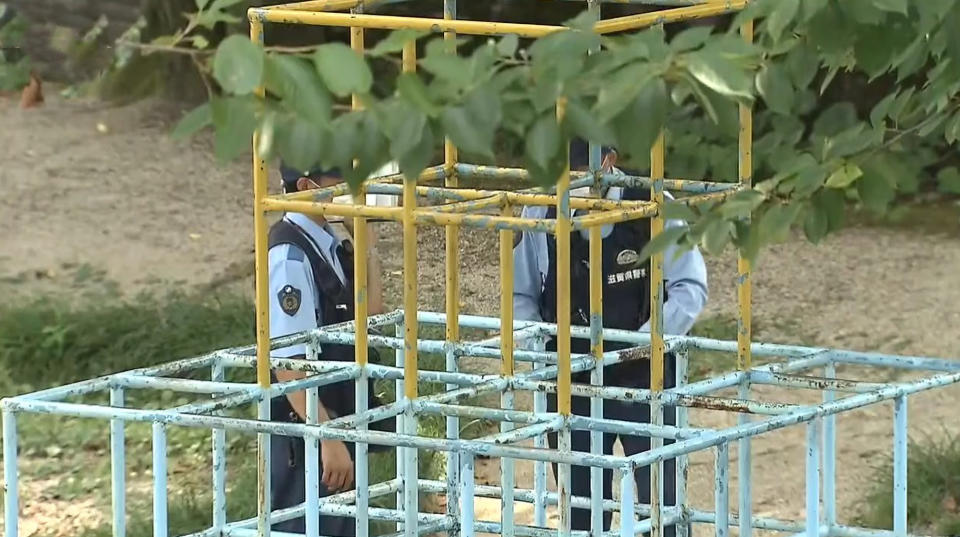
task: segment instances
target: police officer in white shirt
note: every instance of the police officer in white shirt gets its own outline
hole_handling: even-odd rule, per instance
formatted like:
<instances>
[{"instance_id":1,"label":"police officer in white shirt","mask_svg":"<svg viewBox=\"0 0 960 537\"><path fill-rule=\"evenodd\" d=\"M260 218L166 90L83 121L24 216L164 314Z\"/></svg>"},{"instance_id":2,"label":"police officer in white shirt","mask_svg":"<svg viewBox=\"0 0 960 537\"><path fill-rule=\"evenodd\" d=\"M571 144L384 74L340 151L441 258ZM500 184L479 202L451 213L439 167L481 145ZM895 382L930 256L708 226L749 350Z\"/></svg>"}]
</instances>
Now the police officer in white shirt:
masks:
<instances>
[{"instance_id":1,"label":"police officer in white shirt","mask_svg":"<svg viewBox=\"0 0 960 537\"><path fill-rule=\"evenodd\" d=\"M649 261L640 263L639 253L650 238L649 220L640 219L602 227L603 327L649 332L650 298ZM523 232L514 248L515 277L514 292L514 313L517 320L556 322L556 241L554 235L540 232ZM664 333L682 335L689 331L707 301L707 274L702 256L695 248L677 256L675 248L668 248L664 256L665 301L663 308ZM589 327L589 251L588 230L571 232L571 323ZM650 360L637 360L606 367L604 374L605 385L633 388L650 388ZM650 406L616 401L604 401L604 418L649 423ZM590 497L591 492L589 467L574 466L572 470L572 495ZM649 189L609 187L604 197L613 200L649 200ZM620 435L619 439L627 456L649 450L651 440L647 437ZM588 145L580 139L571 144L571 169L588 170ZM675 505L675 460L667 460L664 473L665 505ZM649 466L637 471L639 501L650 503ZM572 512L572 530L590 530L590 510L574 508ZM531 218L555 218L556 207L526 207L521 215ZM572 450L590 452L589 431L573 431ZM672 387L675 380L675 357L667 354L664 367L665 387ZM572 412L578 415L590 415L589 398L572 397ZM616 151L606 149L602 169L608 173L621 173L615 169ZM572 339L571 346L573 353L589 353L589 339ZM612 471L604 470L603 498L612 499ZM603 434L603 453L611 454L616 434ZM664 424L675 424L675 408L664 406ZM589 371L574 375L572 382L590 384ZM604 341L604 351L626 348L626 344ZM556 395L552 393L548 400L548 411L556 412ZM604 512L604 530L610 530L611 512ZM666 526L663 537L674 537L675 526ZM669 227L686 225L681 221L668 221L665 225ZM547 342L547 350L556 351L556 340ZM550 445L556 449L557 439L555 434L549 436ZM584 189L572 195L586 196L589 189Z\"/></svg>"},{"instance_id":2,"label":"police officer in white shirt","mask_svg":"<svg viewBox=\"0 0 960 537\"><path fill-rule=\"evenodd\" d=\"M269 237L269 289L271 338L315 329L319 326L354 320L353 247L346 233L352 233L351 221L344 221L345 234L322 217L289 213L271 227ZM271 447L272 506L274 510L300 505L305 499L304 443L303 439L274 435ZM354 476L353 445L335 440L323 440L320 449L321 497L352 489ZM319 387L319 419L321 423L353 412L355 380ZM317 170L301 172L281 166L284 192L292 192L332 186L343 181L339 170ZM271 403L272 421L304 422L306 414L306 394L302 391L273 399ZM321 516L321 535L333 537L351 537L355 535L355 524L353 518ZM371 313L382 313L382 295L379 268L371 247L369 251L370 276L368 282ZM318 350L320 360L353 362L355 353L353 345L323 344ZM272 526L275 531L304 533L306 523L303 517ZM274 357L304 358L306 350L304 345L272 351ZM274 369L274 380L284 382L304 377L300 372ZM372 429L391 429L393 420L384 420L370 425ZM379 405L371 384L369 406Z\"/></svg>"}]
</instances>

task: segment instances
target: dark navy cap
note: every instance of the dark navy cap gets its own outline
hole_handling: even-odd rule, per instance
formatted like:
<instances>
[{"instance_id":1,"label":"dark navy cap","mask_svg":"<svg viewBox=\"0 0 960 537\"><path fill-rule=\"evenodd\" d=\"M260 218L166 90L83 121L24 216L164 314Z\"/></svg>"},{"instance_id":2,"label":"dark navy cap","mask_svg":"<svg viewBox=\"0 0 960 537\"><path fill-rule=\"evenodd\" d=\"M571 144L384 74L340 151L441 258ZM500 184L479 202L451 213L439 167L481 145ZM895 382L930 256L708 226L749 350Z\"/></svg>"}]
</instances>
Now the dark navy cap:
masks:
<instances>
[{"instance_id":1,"label":"dark navy cap","mask_svg":"<svg viewBox=\"0 0 960 537\"><path fill-rule=\"evenodd\" d=\"M288 192L296 191L297 187L296 183L301 177L305 177L316 180L322 177L342 177L341 171L337 168L331 168L327 169L321 168L317 168L307 171L298 171L297 169L281 164L280 169L284 190Z\"/></svg>"},{"instance_id":2,"label":"dark navy cap","mask_svg":"<svg viewBox=\"0 0 960 537\"><path fill-rule=\"evenodd\" d=\"M589 167L589 144L584 140L580 138L573 138L570 143L570 167L573 169L585 167ZM601 159L608 153L615 151L611 146L601 146Z\"/></svg>"}]
</instances>

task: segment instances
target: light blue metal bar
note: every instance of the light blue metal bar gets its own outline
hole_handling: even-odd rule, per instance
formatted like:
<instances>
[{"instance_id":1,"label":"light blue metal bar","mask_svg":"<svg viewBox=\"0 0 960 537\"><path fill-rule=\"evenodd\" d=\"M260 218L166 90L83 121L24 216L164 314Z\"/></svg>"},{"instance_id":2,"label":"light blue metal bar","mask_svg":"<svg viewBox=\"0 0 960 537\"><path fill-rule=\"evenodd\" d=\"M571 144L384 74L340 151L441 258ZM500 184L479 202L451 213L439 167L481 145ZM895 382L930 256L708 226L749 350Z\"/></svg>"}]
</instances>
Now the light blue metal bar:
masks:
<instances>
[{"instance_id":1,"label":"light blue metal bar","mask_svg":"<svg viewBox=\"0 0 960 537\"><path fill-rule=\"evenodd\" d=\"M908 452L908 442L907 431L908 417L907 396L896 397L894 401L894 444L893 448L894 454L894 483L893 498L894 516L893 531L896 536L903 537L907 535L907 508L908 490L907 486Z\"/></svg>"},{"instance_id":2,"label":"light blue metal bar","mask_svg":"<svg viewBox=\"0 0 960 537\"><path fill-rule=\"evenodd\" d=\"M460 537L475 537L475 529L474 490L475 460L473 454L461 454L460 487L460 499L461 503L460 508L461 515L460 524Z\"/></svg>"},{"instance_id":3,"label":"light blue metal bar","mask_svg":"<svg viewBox=\"0 0 960 537\"><path fill-rule=\"evenodd\" d=\"M620 537L635 537L636 533L635 492L635 483L634 472L628 469L621 472L620 487Z\"/></svg>"},{"instance_id":4,"label":"light blue metal bar","mask_svg":"<svg viewBox=\"0 0 960 537\"><path fill-rule=\"evenodd\" d=\"M261 432L257 435L258 449L257 454L258 488L257 523L258 537L270 537L271 529L270 521L271 503L271 476L269 465L271 458L271 437L269 433ZM262 398L257 404L259 420L264 421L270 420L270 399Z\"/></svg>"},{"instance_id":5,"label":"light blue metal bar","mask_svg":"<svg viewBox=\"0 0 960 537\"><path fill-rule=\"evenodd\" d=\"M849 351L845 350L832 350L830 353L831 359L838 363L844 363L864 365L880 366L910 370L920 370L946 372L953 372L960 371L960 361L953 359L946 359L921 357L889 355L885 354Z\"/></svg>"},{"instance_id":6,"label":"light blue metal bar","mask_svg":"<svg viewBox=\"0 0 960 537\"><path fill-rule=\"evenodd\" d=\"M751 437L744 437L739 440L738 451L738 478L739 510L741 521L739 529L742 536L747 537L752 536L752 529L749 523L753 513L752 492L752 448ZM738 386L738 396L742 399L749 399L751 375L744 375ZM742 426L748 426L751 421L751 416L741 413L738 417L738 423Z\"/></svg>"},{"instance_id":7,"label":"light blue metal bar","mask_svg":"<svg viewBox=\"0 0 960 537\"><path fill-rule=\"evenodd\" d=\"M122 373L111 376L111 385L131 389L137 389L170 390L183 393L202 394L228 394L249 393L257 388L256 383L232 383L173 378L153 377Z\"/></svg>"},{"instance_id":8,"label":"light blue metal bar","mask_svg":"<svg viewBox=\"0 0 960 537\"><path fill-rule=\"evenodd\" d=\"M166 425L162 423L154 423L152 427L153 473L154 490L153 495L153 537L168 537L168 531L167 464Z\"/></svg>"},{"instance_id":9,"label":"light blue metal bar","mask_svg":"<svg viewBox=\"0 0 960 537\"><path fill-rule=\"evenodd\" d=\"M305 470L305 489L304 493L305 503L305 525L306 537L318 537L320 533L320 517L318 508L320 496L320 471L319 467L320 455L320 442L318 438L304 438ZM319 389L315 387L306 389L306 424L319 424ZM318 360L317 343L311 339L306 348L306 359L314 361ZM357 466L356 472L359 474L360 457L356 456ZM358 475L357 480L357 491L361 489ZM358 451L360 447L358 443L357 447ZM359 526L357 530L359 535Z\"/></svg>"},{"instance_id":10,"label":"light blue metal bar","mask_svg":"<svg viewBox=\"0 0 960 537\"><path fill-rule=\"evenodd\" d=\"M579 384L573 384L571 388L573 395L583 397L593 397L597 395L605 399L636 403L648 402L655 399L664 405L691 407L766 415L780 415L787 414L801 407L801 405L759 402L746 399L737 399L718 397L709 397L697 395L678 395L673 389L655 393L648 389L598 386ZM557 389L555 381L533 381L520 379L513 382L515 386L527 390L555 393Z\"/></svg>"},{"instance_id":11,"label":"light blue metal bar","mask_svg":"<svg viewBox=\"0 0 960 537\"><path fill-rule=\"evenodd\" d=\"M863 393L873 392L890 384L885 383L865 382L821 377L786 374L768 371L751 371L751 381L760 384L766 384L778 386L814 390L828 390L832 392Z\"/></svg>"},{"instance_id":12,"label":"light blue metal bar","mask_svg":"<svg viewBox=\"0 0 960 537\"><path fill-rule=\"evenodd\" d=\"M368 458L369 446L366 442L357 442L355 446L355 474L357 515L356 520L356 537L368 537L370 524L369 514L369 462ZM363 366L355 383L355 413L361 413L368 410L368 393L369 387L368 366ZM368 430L368 424L361 422L358 426L359 431L364 432Z\"/></svg>"},{"instance_id":13,"label":"light blue metal bar","mask_svg":"<svg viewBox=\"0 0 960 537\"><path fill-rule=\"evenodd\" d=\"M563 419L559 416L555 416L550 420L518 428L514 428L495 434L479 438L476 440L483 442L502 444L511 444L546 434L550 432L556 432L562 425ZM515 488L513 482L508 489L512 492Z\"/></svg>"},{"instance_id":14,"label":"light blue metal bar","mask_svg":"<svg viewBox=\"0 0 960 537\"><path fill-rule=\"evenodd\" d=\"M112 531L113 537L126 537L126 496L125 477L126 473L125 460L125 445L124 422L118 418L110 421L111 467L112 503L113 524ZM124 407L124 395L123 388L110 388L110 405L116 407Z\"/></svg>"},{"instance_id":15,"label":"light blue metal bar","mask_svg":"<svg viewBox=\"0 0 960 537\"><path fill-rule=\"evenodd\" d=\"M715 511L716 515L715 524L715 537L729 537L729 477L728 473L729 465L729 452L727 443L722 443L715 447Z\"/></svg>"},{"instance_id":16,"label":"light blue metal bar","mask_svg":"<svg viewBox=\"0 0 960 537\"><path fill-rule=\"evenodd\" d=\"M602 432L638 436L647 436L674 440L696 438L712 430L694 428L680 429L674 426L664 425L657 426L650 424L619 420L603 419L596 419L584 416L572 415L569 419L570 427L574 430L585 430L590 431L597 430Z\"/></svg>"},{"instance_id":17,"label":"light blue metal bar","mask_svg":"<svg viewBox=\"0 0 960 537\"><path fill-rule=\"evenodd\" d=\"M831 528L837 523L836 510L836 416L831 415L824 418L823 439L823 499L824 521L826 527ZM836 367L832 362L825 365L824 370L824 377L831 379L836 378ZM823 393L823 402L828 403L836 401L836 391L827 388Z\"/></svg>"},{"instance_id":18,"label":"light blue metal bar","mask_svg":"<svg viewBox=\"0 0 960 537\"><path fill-rule=\"evenodd\" d=\"M805 533L806 537L820 537L820 445L820 421L818 417L807 423L806 448L806 529Z\"/></svg>"},{"instance_id":19,"label":"light blue metal bar","mask_svg":"<svg viewBox=\"0 0 960 537\"><path fill-rule=\"evenodd\" d=\"M415 411L429 414L437 414L447 416L456 416L461 418L486 419L494 421L524 424L534 424L549 420L549 416L539 416L530 412L507 409L497 409L481 407L470 407L444 403L438 403L423 401L416 401L412 404Z\"/></svg>"},{"instance_id":20,"label":"light blue metal bar","mask_svg":"<svg viewBox=\"0 0 960 537\"><path fill-rule=\"evenodd\" d=\"M565 464L558 464L558 468L556 480L558 487L558 510L560 523L558 529L558 537L564 537L571 534L572 528L572 504L571 499L572 493L571 489L572 483L572 470L570 462ZM571 453L571 432L568 424L563 423L558 434L558 448L560 453L565 454Z\"/></svg>"},{"instance_id":21,"label":"light blue metal bar","mask_svg":"<svg viewBox=\"0 0 960 537\"><path fill-rule=\"evenodd\" d=\"M506 522L515 520L514 507L514 493L515 483L514 460L509 458L502 458L501 463L501 485L502 489L501 500L501 519ZM509 440L518 436L510 421L500 421L501 438L508 439L503 442L497 442L498 439L493 439L494 443L514 443ZM514 408L514 393L509 388L501 394L501 408L510 411ZM514 537L513 524L505 524L502 528L502 537Z\"/></svg>"},{"instance_id":22,"label":"light blue metal bar","mask_svg":"<svg viewBox=\"0 0 960 537\"><path fill-rule=\"evenodd\" d=\"M397 378L395 382L395 400L398 407L399 405L402 411L395 415L395 431L405 431L404 420L405 410L403 394L404 387L402 378ZM398 489L395 496L395 504L397 507L404 505L403 498L403 456L396 456L396 474L395 478L401 485ZM401 371L404 367L405 348L401 345L399 349L395 349L395 367ZM405 327L403 320L402 311L401 314L395 326L395 335L396 339L401 339L404 337ZM402 522L397 522L395 531L400 532L404 530Z\"/></svg>"},{"instance_id":23,"label":"light blue metal bar","mask_svg":"<svg viewBox=\"0 0 960 537\"><path fill-rule=\"evenodd\" d=\"M221 428L213 428L212 433L212 489L213 493L212 516L212 529L218 531L224 527L227 522L226 501L226 431ZM224 382L224 365L218 360L212 366L211 380L215 382Z\"/></svg>"},{"instance_id":24,"label":"light blue metal bar","mask_svg":"<svg viewBox=\"0 0 960 537\"><path fill-rule=\"evenodd\" d=\"M450 531L457 526L457 522L452 519L448 520L439 520L423 524L421 524L418 530L419 535ZM380 537L404 537L404 532L396 532L394 533L377 536Z\"/></svg>"},{"instance_id":25,"label":"light blue metal bar","mask_svg":"<svg viewBox=\"0 0 960 537\"><path fill-rule=\"evenodd\" d=\"M12 411L4 410L2 416L4 467L5 537L17 537L19 528L19 499L18 476L18 446L16 416Z\"/></svg>"},{"instance_id":26,"label":"light blue metal bar","mask_svg":"<svg viewBox=\"0 0 960 537\"><path fill-rule=\"evenodd\" d=\"M755 422L745 425L740 425L708 435L682 441L659 450L642 453L629 457L635 468L651 464L656 459L673 458L684 452L691 452L708 448L721 443L759 434L843 411L851 410L890 399L960 382L960 373L941 374L907 383L894 384L872 393L860 394L829 403L824 403L815 407L802 407L788 415L772 417L761 422Z\"/></svg>"},{"instance_id":27,"label":"light blue metal bar","mask_svg":"<svg viewBox=\"0 0 960 537\"><path fill-rule=\"evenodd\" d=\"M404 487L403 510L405 514L404 530L406 537L416 537L418 528L417 516L419 500L418 477L418 458L419 454L417 447L407 447L402 449L400 455L404 458L403 469L403 483ZM411 405L404 416L404 432L409 436L416 436L418 426L418 418Z\"/></svg>"},{"instance_id":28,"label":"light blue metal bar","mask_svg":"<svg viewBox=\"0 0 960 537\"><path fill-rule=\"evenodd\" d=\"M690 537L690 524L687 519L689 515L689 507L687 490L688 480L689 457L686 453L676 458L676 504L681 514L681 520L677 523L675 532L677 537ZM676 367L676 387L684 387L688 384L689 355L685 348L675 353ZM682 430L689 426L689 412L685 406L676 406L677 418L677 428Z\"/></svg>"},{"instance_id":29,"label":"light blue metal bar","mask_svg":"<svg viewBox=\"0 0 960 537\"><path fill-rule=\"evenodd\" d=\"M534 465L534 510L533 525L540 527L546 526L547 467L545 462L537 461ZM533 408L535 416L547 413L547 401L545 393L536 391L533 396ZM538 449L545 449L548 445L546 435L540 435L534 438L534 447ZM545 342L542 333L535 341L536 348L542 348ZM544 364L534 363L534 372L544 368Z\"/></svg>"}]
</instances>

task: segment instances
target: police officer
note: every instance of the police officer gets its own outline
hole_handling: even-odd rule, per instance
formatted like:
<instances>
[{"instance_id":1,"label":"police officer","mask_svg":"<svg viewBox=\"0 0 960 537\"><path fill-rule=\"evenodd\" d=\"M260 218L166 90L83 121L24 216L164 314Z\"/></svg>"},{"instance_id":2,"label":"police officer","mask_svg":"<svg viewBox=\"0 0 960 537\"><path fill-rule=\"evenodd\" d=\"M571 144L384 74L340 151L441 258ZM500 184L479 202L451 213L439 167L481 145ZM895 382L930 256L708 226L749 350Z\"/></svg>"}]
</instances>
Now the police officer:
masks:
<instances>
[{"instance_id":1,"label":"police officer","mask_svg":"<svg viewBox=\"0 0 960 537\"><path fill-rule=\"evenodd\" d=\"M602 227L603 325L607 328L649 331L650 298L649 261L640 264L639 253L650 238L650 221L642 219ZM523 232L514 249L515 274L514 313L517 320L556 322L556 240L553 234ZM664 256L665 301L663 308L663 329L666 334L684 335L688 332L706 303L707 295L706 267L698 250L694 249L677 256L674 248L668 248ZM571 232L571 323L589 326L589 253L588 230ZM610 366L604 370L605 385L632 388L650 388L650 360L638 360ZM650 423L650 405L604 400L603 418ZM591 497L590 468L575 465L572 469L572 495ZM649 200L649 190L612 186L605 193L605 198L612 200ZM675 459L664 463L664 505L676 505ZM580 139L571 143L571 170L588 170L588 145ZM619 434L622 447L628 456L650 449L650 438ZM640 503L650 503L649 466L638 470L636 477ZM590 512L586 509L572 508L572 530L590 530ZM531 218L556 218L556 207L535 206L524 208L523 216ZM590 452L590 435L588 431L572 431L572 450ZM665 358L664 379L666 388L675 386L675 357L669 353ZM590 398L572 397L572 413L579 415L590 415ZM602 169L608 173L620 173L615 167L617 152L604 148ZM612 469L603 471L603 494L606 499L612 498ZM572 353L589 353L589 340L576 338L571 341ZM617 435L604 433L602 453L611 454ZM665 424L676 424L675 407L663 407ZM590 384L590 372L573 375L573 382ZM604 351L621 349L630 345L604 341ZM556 394L548 398L548 412L557 412ZM612 512L604 512L604 531L610 530ZM675 536L675 526L667 526L664 537ZM555 433L548 437L551 448L558 447ZM556 339L547 342L547 350L556 351ZM665 227L686 225L681 221L667 221ZM575 191L572 195L587 196L587 192Z\"/></svg>"},{"instance_id":2,"label":"police officer","mask_svg":"<svg viewBox=\"0 0 960 537\"><path fill-rule=\"evenodd\" d=\"M347 234L339 231L322 217L289 213L271 227L269 235L269 284L271 337L277 337L314 329L320 326L353 320L353 249L347 233L352 233L349 220L344 222ZM271 442L272 506L273 510L296 506L305 501L304 441L300 438L273 435ZM320 449L320 497L352 489L354 475L354 446L337 440L323 440ZM319 387L319 422L324 422L354 412L354 380ZM284 192L293 192L332 186L343 180L338 170L316 170L302 173L284 166L281 170ZM271 419L275 421L304 422L306 418L306 394L302 391L273 399L271 403ZM321 535L336 537L352 537L356 532L353 518L322 516ZM382 312L380 274L370 247L370 279L371 313ZM318 350L320 360L354 361L354 346L323 344ZM302 517L272 526L274 531L305 533L305 521ZM273 351L273 357L305 358L305 344ZM303 373L276 368L273 373L275 381L289 381L304 377ZM372 429L391 428L393 419L371 424ZM369 389L371 406L378 405L372 384Z\"/></svg>"}]
</instances>

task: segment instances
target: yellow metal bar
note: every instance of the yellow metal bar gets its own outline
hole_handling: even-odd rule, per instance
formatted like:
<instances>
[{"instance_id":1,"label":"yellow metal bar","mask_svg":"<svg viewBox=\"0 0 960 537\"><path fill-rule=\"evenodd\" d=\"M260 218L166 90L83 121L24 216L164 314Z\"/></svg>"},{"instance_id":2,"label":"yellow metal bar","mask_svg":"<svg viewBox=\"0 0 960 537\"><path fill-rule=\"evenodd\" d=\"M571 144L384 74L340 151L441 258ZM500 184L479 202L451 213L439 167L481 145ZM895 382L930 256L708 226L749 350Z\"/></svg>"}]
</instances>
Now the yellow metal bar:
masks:
<instances>
[{"instance_id":1,"label":"yellow metal bar","mask_svg":"<svg viewBox=\"0 0 960 537\"><path fill-rule=\"evenodd\" d=\"M575 229L582 229L611 224L653 216L657 213L658 209L656 205L650 202L640 202L640 204L634 208L618 210L610 210L582 216L575 217L572 222Z\"/></svg>"},{"instance_id":2,"label":"yellow metal bar","mask_svg":"<svg viewBox=\"0 0 960 537\"><path fill-rule=\"evenodd\" d=\"M418 366L417 343L418 333L417 310L417 243L415 218L416 198L415 181L408 181L404 183L403 203L403 230L402 234L403 246L403 277L404 285L403 290L405 343L404 348L404 394L407 399L415 399L418 394Z\"/></svg>"},{"instance_id":3,"label":"yellow metal bar","mask_svg":"<svg viewBox=\"0 0 960 537\"><path fill-rule=\"evenodd\" d=\"M415 180L404 180L403 187L402 211L403 217L402 233L403 249L403 276L404 286L403 290L405 343L404 358L404 395L411 400L418 396L418 366L417 343L418 333L417 310L417 241L415 213L417 203L416 194L417 186ZM402 67L405 72L413 72L416 68L416 52L415 41L409 41L403 46Z\"/></svg>"},{"instance_id":4,"label":"yellow metal bar","mask_svg":"<svg viewBox=\"0 0 960 537\"><path fill-rule=\"evenodd\" d=\"M613 18L597 23L594 28L597 33L602 34L634 30L662 24L701 19L743 10L748 4L749 0L726 0L721 2L711 2L693 6L670 9L641 14Z\"/></svg>"},{"instance_id":5,"label":"yellow metal bar","mask_svg":"<svg viewBox=\"0 0 960 537\"><path fill-rule=\"evenodd\" d=\"M501 194L474 200L451 203L438 206L432 209L434 212L447 213L468 213L474 211L496 207L500 207L506 204L507 199L505 195Z\"/></svg>"},{"instance_id":6,"label":"yellow metal bar","mask_svg":"<svg viewBox=\"0 0 960 537\"><path fill-rule=\"evenodd\" d=\"M537 219L478 214L445 213L421 209L415 211L415 220L417 224L436 226L465 225L470 227L486 229L502 229L506 227L512 229L533 232L552 232L557 228L554 219Z\"/></svg>"},{"instance_id":7,"label":"yellow metal bar","mask_svg":"<svg viewBox=\"0 0 960 537\"><path fill-rule=\"evenodd\" d=\"M409 29L431 32L455 32L470 35L497 35L516 34L520 37L531 38L538 38L554 32L566 30L564 26L556 26L478 21L454 20L445 20L441 19L346 13L312 12L303 11L253 8L254 13L269 22L280 23L392 30Z\"/></svg>"},{"instance_id":8,"label":"yellow metal bar","mask_svg":"<svg viewBox=\"0 0 960 537\"><path fill-rule=\"evenodd\" d=\"M255 132L253 139L254 223L256 296L257 356L257 381L261 387L270 387L270 373L269 350L270 343L269 320L269 286L267 228L264 200L267 194L267 186L268 176L265 163L259 153L259 132ZM250 33L253 43L261 44L263 36L263 25L256 21L251 21ZM262 87L256 91L261 96L265 93Z\"/></svg>"},{"instance_id":9,"label":"yellow metal bar","mask_svg":"<svg viewBox=\"0 0 960 537\"><path fill-rule=\"evenodd\" d=\"M361 5L370 5L377 2L373 0L309 0L305 1L265 6L261 9L270 10L275 10L316 11L320 12L331 11L337 11L351 9Z\"/></svg>"},{"instance_id":10,"label":"yellow metal bar","mask_svg":"<svg viewBox=\"0 0 960 537\"><path fill-rule=\"evenodd\" d=\"M514 232L510 230L500 230L500 254L501 304L501 352L502 356L501 367L501 374L505 376L513 376L515 369L514 360L513 307L514 269L513 260L513 246ZM502 208L501 216L512 217L513 213L511 208L508 204Z\"/></svg>"},{"instance_id":11,"label":"yellow metal bar","mask_svg":"<svg viewBox=\"0 0 960 537\"><path fill-rule=\"evenodd\" d=\"M650 256L651 274L650 278L651 292L650 325L651 333L650 389L654 392L663 391L664 384L663 292L663 251ZM663 186L665 141L662 130L651 151L651 177L654 181L651 190L651 199L659 209L657 213L651 220L651 241L660 235L664 228L663 208L664 204ZM651 467L650 477L652 537L660 537L661 505L660 484L662 480L663 463L657 463ZM662 424L662 406L657 402L651 402L651 417L654 425ZM652 439L652 449L660 447L662 440Z\"/></svg>"},{"instance_id":12,"label":"yellow metal bar","mask_svg":"<svg viewBox=\"0 0 960 537\"><path fill-rule=\"evenodd\" d=\"M750 275L751 270L750 261L743 256L741 250L738 254L738 278L737 282L739 318L738 323L738 357L737 361L738 369L745 370L751 368L751 309L752 289ZM750 106L743 104L739 104L739 176L741 188L752 188L752 110ZM753 24L751 20L741 28L744 39L750 43L753 39Z\"/></svg>"},{"instance_id":13,"label":"yellow metal bar","mask_svg":"<svg viewBox=\"0 0 960 537\"><path fill-rule=\"evenodd\" d=\"M556 259L557 267L557 346L559 370L557 379L558 387L557 400L558 410L561 415L568 416L571 412L571 361L570 318L571 312L570 297L571 283L570 279L571 247L570 243L571 225L571 218L569 200L569 156L557 185L556 239L557 249ZM557 101L557 118L561 121L565 113L566 100L562 98Z\"/></svg>"},{"instance_id":14,"label":"yellow metal bar","mask_svg":"<svg viewBox=\"0 0 960 537\"><path fill-rule=\"evenodd\" d=\"M356 333L355 350L355 361L361 366L366 365L368 360L368 308L369 304L368 289L368 226L363 213L356 213L354 217L354 241L355 245L354 266L355 312ZM364 49L364 34L362 28L351 28L351 48L362 55ZM353 200L355 206L366 206L366 188L362 185L354 193ZM351 106L355 111L363 108L358 94L353 94Z\"/></svg>"},{"instance_id":15,"label":"yellow metal bar","mask_svg":"<svg viewBox=\"0 0 960 537\"><path fill-rule=\"evenodd\" d=\"M290 201L273 198L265 198L262 203L265 211L286 211L327 217L328 216L375 218L402 221L402 207L383 207L350 205L328 202Z\"/></svg>"},{"instance_id":16,"label":"yellow metal bar","mask_svg":"<svg viewBox=\"0 0 960 537\"><path fill-rule=\"evenodd\" d=\"M252 144L254 188L254 229L256 313L257 339L257 379L259 386L265 389L271 385L270 370L270 347L268 244L266 213L262 202L266 196L268 176L265 163L259 153L259 140L260 134L258 129L253 136ZM269 522L271 494L269 466L270 454L270 437L266 434L257 434L257 516L258 536L269 537L271 528ZM252 42L258 46L263 44L263 27L262 22L250 19L250 37ZM269 419L269 408L263 401L258 407L258 418ZM264 87L258 87L255 94L264 97Z\"/></svg>"}]
</instances>

